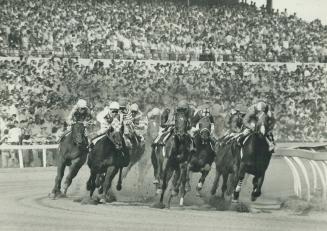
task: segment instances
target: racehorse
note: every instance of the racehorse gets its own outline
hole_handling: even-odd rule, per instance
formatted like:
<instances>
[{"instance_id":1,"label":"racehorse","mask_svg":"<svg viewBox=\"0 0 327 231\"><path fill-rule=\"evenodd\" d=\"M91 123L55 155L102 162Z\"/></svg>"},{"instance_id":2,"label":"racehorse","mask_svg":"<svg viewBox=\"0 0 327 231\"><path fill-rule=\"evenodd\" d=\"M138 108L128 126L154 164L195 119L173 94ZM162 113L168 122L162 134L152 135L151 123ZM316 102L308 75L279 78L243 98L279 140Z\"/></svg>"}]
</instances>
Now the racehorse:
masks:
<instances>
[{"instance_id":1,"label":"racehorse","mask_svg":"<svg viewBox=\"0 0 327 231\"><path fill-rule=\"evenodd\" d=\"M211 124L210 119L207 115L206 117L201 118L199 122L198 121L199 130L194 138L194 144L196 149L196 153L191 154L191 159L188 164L187 169L186 175L186 179L189 188L190 172L200 172L201 176L196 187L197 191L199 197L200 196L199 191L201 191L206 177L210 171L212 163L214 160L215 154L211 145L211 135L210 137L211 130ZM185 192L190 190L188 188ZM182 195L183 198L186 195Z\"/></svg>"},{"instance_id":2,"label":"racehorse","mask_svg":"<svg viewBox=\"0 0 327 231\"><path fill-rule=\"evenodd\" d=\"M102 193L103 190L103 199L105 202L108 197L108 192L111 187L112 182L119 170L119 177L116 188L119 192L122 187L122 169L128 165L130 161L129 158L129 153L123 138L123 125L121 128L117 130L110 128L106 135L99 139L94 145L89 155L87 163L90 169L90 175L89 179L87 183L87 190L90 191L90 197L92 198L93 193L96 187L100 188L99 192ZM125 153L122 151L125 150Z\"/></svg>"},{"instance_id":3,"label":"racehorse","mask_svg":"<svg viewBox=\"0 0 327 231\"><path fill-rule=\"evenodd\" d=\"M238 145L236 140L232 140L228 142L219 142L219 141L215 144L215 148L216 158L215 157L216 172L211 191L211 195L215 195L217 190L219 180L221 175L223 178L223 183L221 188L222 192L221 197L224 198L227 189L227 195L230 195L233 191L234 187L237 182L235 182L237 172L241 157L240 156L240 146ZM229 182L229 188L228 185L228 180Z\"/></svg>"},{"instance_id":4,"label":"racehorse","mask_svg":"<svg viewBox=\"0 0 327 231\"><path fill-rule=\"evenodd\" d=\"M145 151L145 144L144 140L141 140L141 137L137 135L133 122L132 122L125 124L125 129L127 126L126 138L127 140L128 138L129 143L130 144L126 146L129 148L130 156L130 162L128 166L124 169L123 174L123 178L125 178L132 167L142 158Z\"/></svg>"},{"instance_id":5,"label":"racehorse","mask_svg":"<svg viewBox=\"0 0 327 231\"><path fill-rule=\"evenodd\" d=\"M158 206L160 209L165 207L163 203L164 194L167 188L169 181L174 173L174 177L172 183L173 189L168 201L168 208L170 205L171 198L179 193L179 187L182 191L182 195L184 195L185 185L185 181L182 181L182 177L181 173L186 172L186 168L189 157L190 145L192 141L187 131L189 123L184 113L175 113L175 126L173 131L173 135L168 139L166 147L163 148L167 150L163 153L158 151L157 154L165 154L162 156L157 156L157 160L162 160L159 166L162 166L162 172L161 191L160 200Z\"/></svg>"},{"instance_id":6,"label":"racehorse","mask_svg":"<svg viewBox=\"0 0 327 231\"><path fill-rule=\"evenodd\" d=\"M254 131L250 133L248 137L244 141L243 146L241 150L241 159L237 174L237 185L235 188L233 195L233 203L238 201L245 173L248 173L254 175L253 181L252 182L253 186L253 190L251 194L251 200L254 201L261 195L261 188L263 184L265 173L269 165L272 154L269 150L269 146L266 139L268 122L268 116L264 113L258 116L258 120L255 126Z\"/></svg>"},{"instance_id":7,"label":"racehorse","mask_svg":"<svg viewBox=\"0 0 327 231\"><path fill-rule=\"evenodd\" d=\"M132 167L137 163L139 163L138 185L140 188L143 183L146 169L146 163L147 159L143 158L144 157L145 149L145 141L140 139L142 138L136 134L134 123L132 122L124 124L126 130L125 134L125 138L127 141L127 147L129 151L130 155L130 160L129 165L125 168L123 170L122 177L123 179L127 177L127 175ZM141 192L141 189L137 191Z\"/></svg>"},{"instance_id":8,"label":"racehorse","mask_svg":"<svg viewBox=\"0 0 327 231\"><path fill-rule=\"evenodd\" d=\"M72 126L71 132L61 138L59 145L59 149L57 163L57 175L55 179L55 183L54 187L52 191L49 195L50 198L55 198L62 195L61 190L61 183L64 173L66 166L70 166L68 175L66 177L65 182L63 187L64 193L63 191L63 196L65 196L68 188L71 184L73 179L77 174L81 167L85 162L87 157L88 151L87 147L88 145L88 141L85 135L85 128L84 124L80 122L75 122Z\"/></svg>"}]
</instances>

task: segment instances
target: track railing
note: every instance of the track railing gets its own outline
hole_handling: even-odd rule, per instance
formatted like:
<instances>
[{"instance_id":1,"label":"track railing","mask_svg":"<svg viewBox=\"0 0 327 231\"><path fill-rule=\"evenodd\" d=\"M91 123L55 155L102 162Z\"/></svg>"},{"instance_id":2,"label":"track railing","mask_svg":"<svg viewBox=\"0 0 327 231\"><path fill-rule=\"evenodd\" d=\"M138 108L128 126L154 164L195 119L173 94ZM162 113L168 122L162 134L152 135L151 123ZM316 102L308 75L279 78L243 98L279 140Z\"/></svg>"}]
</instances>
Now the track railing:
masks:
<instances>
[{"instance_id":1,"label":"track railing","mask_svg":"<svg viewBox=\"0 0 327 231\"><path fill-rule=\"evenodd\" d=\"M325 201L327 198L327 143L322 144L312 144L292 145L288 147L285 144L284 147L278 148L274 154L275 159L279 157L283 158L291 171L293 178L293 186L294 194L300 198L303 198L309 201L311 198L312 193L317 193L319 187L321 190L321 196ZM303 181L306 186L303 186ZM301 190L305 188L307 190Z\"/></svg>"},{"instance_id":2,"label":"track railing","mask_svg":"<svg viewBox=\"0 0 327 231\"><path fill-rule=\"evenodd\" d=\"M46 153L48 149L56 149L58 148L58 144L55 144L51 145L0 145L0 150L17 150L18 152L18 156L19 166L20 168L24 168L23 155L23 150L42 150L42 163L43 167L46 167L47 160L47 156Z\"/></svg>"}]
</instances>

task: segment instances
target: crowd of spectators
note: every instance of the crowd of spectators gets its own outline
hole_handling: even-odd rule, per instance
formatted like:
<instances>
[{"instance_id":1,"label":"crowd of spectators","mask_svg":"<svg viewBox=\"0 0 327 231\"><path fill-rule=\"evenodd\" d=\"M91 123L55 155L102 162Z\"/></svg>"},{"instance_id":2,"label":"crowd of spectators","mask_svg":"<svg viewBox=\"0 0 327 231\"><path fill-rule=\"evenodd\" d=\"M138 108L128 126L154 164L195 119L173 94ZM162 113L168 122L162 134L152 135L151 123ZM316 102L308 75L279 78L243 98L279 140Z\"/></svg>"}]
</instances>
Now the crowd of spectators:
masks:
<instances>
[{"instance_id":1,"label":"crowd of spectators","mask_svg":"<svg viewBox=\"0 0 327 231\"><path fill-rule=\"evenodd\" d=\"M0 94L1 118L4 125L2 132L18 126L22 129L24 136L23 142L42 143L56 142L65 128L65 121L69 111L78 98L83 98L87 100L94 115L108 105L109 101L125 98L131 102L137 102L143 111L147 112L154 107L162 107L162 96L168 96L174 103L179 96L186 96L190 101L194 101L200 104L205 100L210 100L217 108L219 114L226 115L236 103L247 107L258 100L265 99L270 103L277 119L275 132L277 141L318 141L327 140L327 103L326 99L327 91L326 66L314 65L271 64L192 62L157 62L110 60L103 61L55 58L47 59L27 59L23 58L14 60L4 59L0 60Z\"/></svg>"},{"instance_id":2,"label":"crowd of spectators","mask_svg":"<svg viewBox=\"0 0 327 231\"><path fill-rule=\"evenodd\" d=\"M103 58L171 60L200 60L270 62L327 62L327 27L318 20L311 22L304 21L295 14L289 15L286 10L282 12L278 11L269 12L263 7L259 8L254 4L241 3L230 5L223 4L213 5L196 5L186 6L186 1L143 1L123 1L105 0L97 1L73 0L69 1L63 0L52 1L42 0L25 1L15 0L1 0L0 17L0 55L12 56L21 53L44 57L51 54L62 54L70 57L75 56L87 58Z\"/></svg>"}]
</instances>

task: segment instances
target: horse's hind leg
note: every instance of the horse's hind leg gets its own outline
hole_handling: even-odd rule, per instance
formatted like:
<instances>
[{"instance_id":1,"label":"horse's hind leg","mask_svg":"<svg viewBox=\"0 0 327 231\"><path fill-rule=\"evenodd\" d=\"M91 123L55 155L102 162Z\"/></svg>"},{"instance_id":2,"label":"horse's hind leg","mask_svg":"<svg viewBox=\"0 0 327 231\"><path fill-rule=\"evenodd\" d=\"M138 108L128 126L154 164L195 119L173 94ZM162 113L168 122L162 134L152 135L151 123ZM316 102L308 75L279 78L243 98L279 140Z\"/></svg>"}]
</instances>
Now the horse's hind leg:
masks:
<instances>
[{"instance_id":1,"label":"horse's hind leg","mask_svg":"<svg viewBox=\"0 0 327 231\"><path fill-rule=\"evenodd\" d=\"M156 153L157 148L154 146L153 145L151 152L151 161L153 166L154 174L154 178L155 178L153 182L155 184L159 184L158 175L158 162L157 158Z\"/></svg>"},{"instance_id":2,"label":"horse's hind leg","mask_svg":"<svg viewBox=\"0 0 327 231\"><path fill-rule=\"evenodd\" d=\"M223 180L222 189L222 193L221 198L223 198L224 200L225 193L227 189L227 183L229 175L228 173L226 174L227 173L223 174Z\"/></svg>"},{"instance_id":3,"label":"horse's hind leg","mask_svg":"<svg viewBox=\"0 0 327 231\"><path fill-rule=\"evenodd\" d=\"M57 166L57 174L55 179L55 183L54 187L52 191L49 195L49 197L53 199L57 197L57 196L61 194L61 190L60 192L61 186L61 182L64 175L65 167L66 167L65 162L62 158L59 157L58 159Z\"/></svg>"},{"instance_id":4,"label":"horse's hind leg","mask_svg":"<svg viewBox=\"0 0 327 231\"><path fill-rule=\"evenodd\" d=\"M215 176L211 190L211 194L213 197L216 193L218 187L220 175L221 175L219 170L218 170L216 166L216 172Z\"/></svg>"},{"instance_id":5,"label":"horse's hind leg","mask_svg":"<svg viewBox=\"0 0 327 231\"><path fill-rule=\"evenodd\" d=\"M64 187L64 195L66 195L68 189L71 184L73 179L77 174L84 163L86 161L82 159L80 159L72 161L72 164L69 169L69 172L65 180Z\"/></svg>"}]
</instances>

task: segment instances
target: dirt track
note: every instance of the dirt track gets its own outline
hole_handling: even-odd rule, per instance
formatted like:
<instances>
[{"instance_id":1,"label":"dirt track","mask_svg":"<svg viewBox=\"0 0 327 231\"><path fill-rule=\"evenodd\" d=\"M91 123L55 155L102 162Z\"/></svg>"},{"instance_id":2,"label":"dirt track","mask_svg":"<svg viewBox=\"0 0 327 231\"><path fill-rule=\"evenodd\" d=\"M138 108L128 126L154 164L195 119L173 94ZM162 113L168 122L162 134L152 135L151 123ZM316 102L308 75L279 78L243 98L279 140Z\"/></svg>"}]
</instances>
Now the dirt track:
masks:
<instances>
[{"instance_id":1,"label":"dirt track","mask_svg":"<svg viewBox=\"0 0 327 231\"><path fill-rule=\"evenodd\" d=\"M193 192L187 196L184 209L179 209L175 200L172 209L165 209L161 210L148 207L154 201L150 199L154 192L151 182L151 170L147 174L144 185L139 189L136 183L137 170L133 169L131 173L123 183L123 190L117 195L119 203L100 205L82 205L72 200L86 195L85 184L88 174L88 166L83 166L80 173L75 180L68 193L68 198L56 200L46 198L52 187L56 171L55 168L5 169L0 169L0 230L79 230L199 230L256 230L260 231L271 230L303 230L307 231L318 230L327 230L327 214L311 213L307 216L299 216L287 211L274 210L263 213L239 213L231 211L216 211L205 204L203 199L195 197ZM267 185L272 189L265 192L261 204L274 195L278 197L288 194L290 186L285 186L287 182L283 182L283 188L276 184L276 179L267 176ZM246 187L242 193L245 201L248 196ZM142 203L136 202L142 198L148 199L148 203ZM211 176L204 186L210 186ZM276 160L271 169L277 168ZM203 196L208 195L207 191L203 191ZM290 180L288 176L284 179L284 181Z\"/></svg>"}]
</instances>

